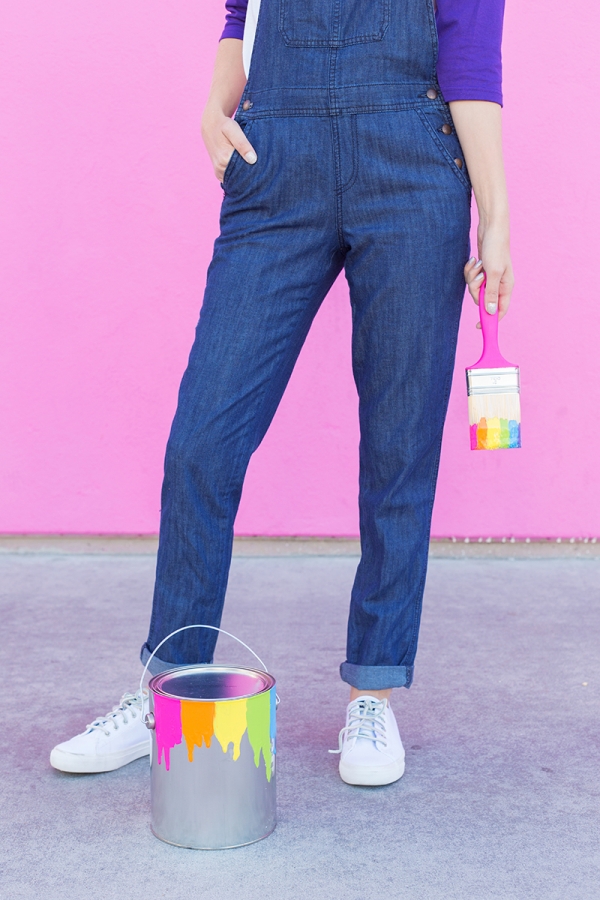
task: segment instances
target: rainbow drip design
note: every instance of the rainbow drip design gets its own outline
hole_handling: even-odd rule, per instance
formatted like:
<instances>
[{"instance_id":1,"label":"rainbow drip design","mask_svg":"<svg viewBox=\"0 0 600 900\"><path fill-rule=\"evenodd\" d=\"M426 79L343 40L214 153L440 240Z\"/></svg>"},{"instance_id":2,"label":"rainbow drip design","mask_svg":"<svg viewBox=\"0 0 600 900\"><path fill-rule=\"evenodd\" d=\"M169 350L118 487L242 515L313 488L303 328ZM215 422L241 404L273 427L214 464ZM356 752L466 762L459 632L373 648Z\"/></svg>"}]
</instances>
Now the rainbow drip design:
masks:
<instances>
[{"instance_id":1,"label":"rainbow drip design","mask_svg":"<svg viewBox=\"0 0 600 900\"><path fill-rule=\"evenodd\" d=\"M482 417L479 422L470 426L471 450L480 450L509 449L521 447L521 440L520 423L515 420L495 417L487 419Z\"/></svg>"},{"instance_id":2,"label":"rainbow drip design","mask_svg":"<svg viewBox=\"0 0 600 900\"><path fill-rule=\"evenodd\" d=\"M276 691L272 689L248 698L218 701L198 701L182 700L158 694L154 694L155 729L159 766L164 756L166 771L170 770L170 751L185 739L189 762L193 761L195 747L210 746L214 736L225 754L233 744L233 761L240 757L240 746L243 735L247 732L249 742L253 750L255 767L259 768L261 753L264 761L267 781L271 779L274 767L276 714Z\"/></svg>"}]
</instances>

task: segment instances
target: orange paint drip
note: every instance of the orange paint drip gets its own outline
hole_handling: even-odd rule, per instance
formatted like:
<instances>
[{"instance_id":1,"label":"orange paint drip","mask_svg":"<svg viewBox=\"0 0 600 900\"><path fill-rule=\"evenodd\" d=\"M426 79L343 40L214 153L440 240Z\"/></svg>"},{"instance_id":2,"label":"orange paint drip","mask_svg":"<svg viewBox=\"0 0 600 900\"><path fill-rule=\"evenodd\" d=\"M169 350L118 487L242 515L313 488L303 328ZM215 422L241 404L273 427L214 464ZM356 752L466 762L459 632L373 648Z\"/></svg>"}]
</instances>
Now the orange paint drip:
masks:
<instances>
[{"instance_id":1,"label":"orange paint drip","mask_svg":"<svg viewBox=\"0 0 600 900\"><path fill-rule=\"evenodd\" d=\"M202 747L203 743L206 747L210 747L214 731L215 703L209 701L197 702L181 700L181 722L182 730L187 746L189 762L193 762L195 746Z\"/></svg>"}]
</instances>

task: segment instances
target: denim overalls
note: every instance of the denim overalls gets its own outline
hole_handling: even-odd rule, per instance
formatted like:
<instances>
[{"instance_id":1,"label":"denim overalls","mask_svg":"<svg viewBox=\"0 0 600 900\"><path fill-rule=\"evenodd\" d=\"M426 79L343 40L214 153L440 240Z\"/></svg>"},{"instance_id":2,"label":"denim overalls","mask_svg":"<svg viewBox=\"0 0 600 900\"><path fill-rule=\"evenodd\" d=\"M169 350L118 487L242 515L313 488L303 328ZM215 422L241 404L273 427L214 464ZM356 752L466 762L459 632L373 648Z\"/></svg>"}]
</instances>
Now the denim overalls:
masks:
<instances>
[{"instance_id":1,"label":"denim overalls","mask_svg":"<svg viewBox=\"0 0 600 900\"><path fill-rule=\"evenodd\" d=\"M150 633L142 659L171 631L192 622L219 625L228 576L234 522L248 462L271 422L315 314L342 268L349 282L353 321L353 370L359 397L360 439L360 526L362 554L351 597L346 661L341 664L341 678L362 691L411 685L426 572L431 513L464 288L463 267L469 255L470 185L461 149L436 78L437 39L432 0L262 0L249 79L235 116L256 149L259 161L251 167L235 151L224 174L221 220L195 340L182 384L166 455L156 584ZM177 635L154 661L154 673L169 665L211 661L216 633L198 629Z\"/></svg>"}]
</instances>

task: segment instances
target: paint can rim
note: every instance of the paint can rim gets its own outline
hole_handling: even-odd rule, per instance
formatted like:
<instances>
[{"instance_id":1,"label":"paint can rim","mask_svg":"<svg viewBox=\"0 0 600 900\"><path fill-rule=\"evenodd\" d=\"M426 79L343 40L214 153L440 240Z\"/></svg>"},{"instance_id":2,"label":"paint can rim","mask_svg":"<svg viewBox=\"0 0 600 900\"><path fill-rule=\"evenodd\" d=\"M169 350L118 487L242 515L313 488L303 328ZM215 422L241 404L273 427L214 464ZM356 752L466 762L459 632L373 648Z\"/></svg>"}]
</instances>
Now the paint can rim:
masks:
<instances>
[{"instance_id":1,"label":"paint can rim","mask_svg":"<svg viewBox=\"0 0 600 900\"><path fill-rule=\"evenodd\" d=\"M151 693L179 701L203 703L216 702L226 702L244 699L248 700L272 690L276 685L276 679L268 672L250 667L220 665L216 664L194 664L185 666L176 666L152 677L148 683L148 687ZM199 673L209 673L213 675L219 673L226 674L253 675L262 686L260 690L237 694L235 696L195 697L188 694L174 693L164 689L163 684L168 680L176 681L178 677L183 677L185 673L192 674L195 670Z\"/></svg>"}]
</instances>

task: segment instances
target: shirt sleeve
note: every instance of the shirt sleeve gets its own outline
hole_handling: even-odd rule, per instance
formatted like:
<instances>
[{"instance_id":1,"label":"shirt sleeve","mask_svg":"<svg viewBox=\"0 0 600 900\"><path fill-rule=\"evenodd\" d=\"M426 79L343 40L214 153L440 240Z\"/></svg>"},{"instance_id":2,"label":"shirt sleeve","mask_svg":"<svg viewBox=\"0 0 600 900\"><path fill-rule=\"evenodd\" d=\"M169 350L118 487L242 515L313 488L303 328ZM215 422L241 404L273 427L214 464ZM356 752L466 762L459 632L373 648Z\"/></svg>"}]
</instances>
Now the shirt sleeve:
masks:
<instances>
[{"instance_id":1,"label":"shirt sleeve","mask_svg":"<svg viewBox=\"0 0 600 900\"><path fill-rule=\"evenodd\" d=\"M483 100L495 102L502 105L502 70L501 47L504 12L504 0L437 0L436 20L439 42L437 72L439 84L446 102L457 100Z\"/></svg>"},{"instance_id":2,"label":"shirt sleeve","mask_svg":"<svg viewBox=\"0 0 600 900\"><path fill-rule=\"evenodd\" d=\"M225 26L220 39L227 38L236 38L242 40L244 33L244 28L247 10L248 0L226 0L226 19Z\"/></svg>"}]
</instances>

